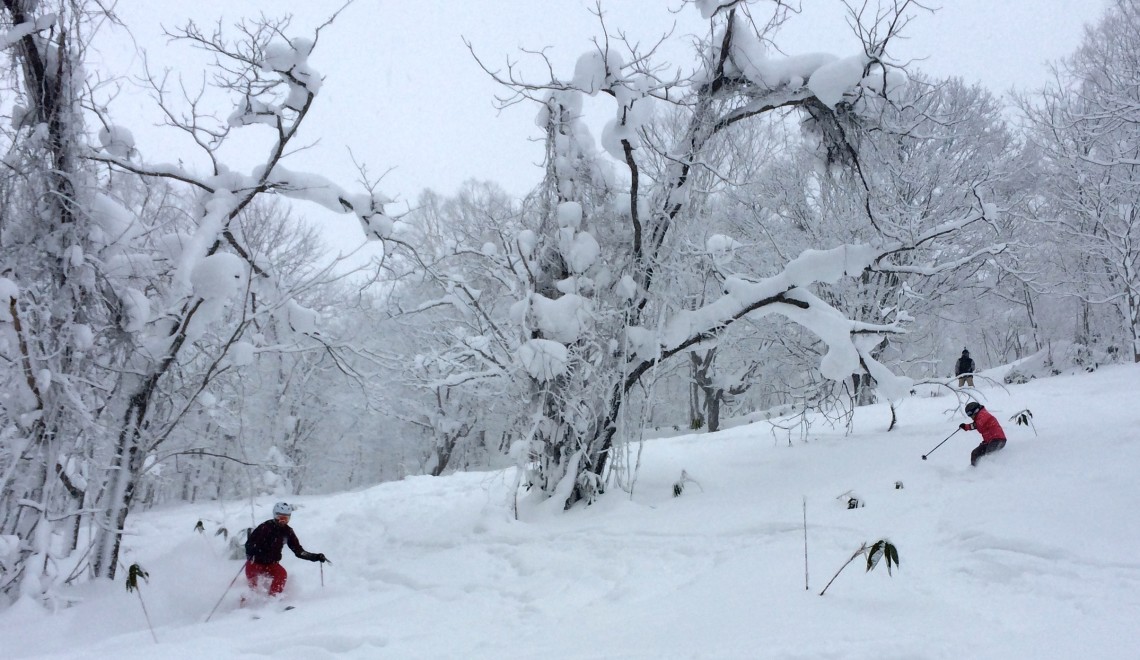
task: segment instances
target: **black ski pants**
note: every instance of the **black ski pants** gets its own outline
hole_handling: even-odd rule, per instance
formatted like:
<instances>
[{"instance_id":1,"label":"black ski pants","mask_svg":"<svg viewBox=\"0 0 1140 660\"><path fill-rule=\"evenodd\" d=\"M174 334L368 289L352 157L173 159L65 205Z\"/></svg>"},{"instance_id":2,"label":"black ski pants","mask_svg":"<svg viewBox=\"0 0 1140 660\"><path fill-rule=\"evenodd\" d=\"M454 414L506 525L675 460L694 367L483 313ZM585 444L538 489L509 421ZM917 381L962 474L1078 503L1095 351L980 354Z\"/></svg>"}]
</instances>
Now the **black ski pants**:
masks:
<instances>
[{"instance_id":1,"label":"black ski pants","mask_svg":"<svg viewBox=\"0 0 1140 660\"><path fill-rule=\"evenodd\" d=\"M996 439L991 441L981 443L971 452L971 465L976 466L978 459L983 456L998 451L1004 447L1006 443L1006 439Z\"/></svg>"}]
</instances>

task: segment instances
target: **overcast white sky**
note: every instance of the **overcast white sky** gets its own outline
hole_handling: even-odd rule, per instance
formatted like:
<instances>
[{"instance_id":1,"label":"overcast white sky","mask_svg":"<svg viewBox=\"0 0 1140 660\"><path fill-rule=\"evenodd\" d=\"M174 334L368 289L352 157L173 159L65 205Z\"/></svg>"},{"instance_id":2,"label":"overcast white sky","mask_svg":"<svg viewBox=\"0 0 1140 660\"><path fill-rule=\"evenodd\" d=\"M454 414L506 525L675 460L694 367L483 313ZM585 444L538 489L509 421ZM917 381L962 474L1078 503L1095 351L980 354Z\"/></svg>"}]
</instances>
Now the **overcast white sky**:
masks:
<instances>
[{"instance_id":1,"label":"overcast white sky","mask_svg":"<svg viewBox=\"0 0 1140 660\"><path fill-rule=\"evenodd\" d=\"M326 78L304 136L321 141L297 167L318 171L348 186L355 178L348 148L376 174L392 169L381 186L387 194L411 202L425 186L450 194L467 178L493 179L515 194L523 194L540 180L541 146L535 143L534 106L527 105L497 111L492 98L500 90L477 65L461 39L466 36L481 57L495 66L520 57L519 48L547 48L558 74L569 77L578 56L591 47L590 39L599 34L593 0L356 0L323 35L311 62ZM895 45L896 59L926 58L918 67L934 75L959 75L999 91L1043 85L1048 75L1045 63L1067 55L1079 45L1083 25L1097 18L1108 0L936 0L945 6L934 14L916 11L905 42ZM137 41L164 65L179 70L190 62L183 51L165 45L159 25L183 25L187 19L230 24L243 17L292 13L297 35L307 34L342 3L338 0L202 0L180 4L144 0L120 0L117 9ZM604 0L607 24L648 44L675 25L679 36L703 30L698 10L677 0ZM823 51L842 56L855 53L859 45L846 27L844 10L838 0L807 0L808 11L792 20L777 43L789 54ZM134 100L111 108L121 122L133 128L144 156L155 161L190 160L190 148L138 128L124 114L137 113L143 104ZM130 51L130 41L120 32L107 31L97 46L103 57L121 68ZM193 80L201 77L200 67L182 72ZM531 61L536 77L544 72Z\"/></svg>"}]
</instances>

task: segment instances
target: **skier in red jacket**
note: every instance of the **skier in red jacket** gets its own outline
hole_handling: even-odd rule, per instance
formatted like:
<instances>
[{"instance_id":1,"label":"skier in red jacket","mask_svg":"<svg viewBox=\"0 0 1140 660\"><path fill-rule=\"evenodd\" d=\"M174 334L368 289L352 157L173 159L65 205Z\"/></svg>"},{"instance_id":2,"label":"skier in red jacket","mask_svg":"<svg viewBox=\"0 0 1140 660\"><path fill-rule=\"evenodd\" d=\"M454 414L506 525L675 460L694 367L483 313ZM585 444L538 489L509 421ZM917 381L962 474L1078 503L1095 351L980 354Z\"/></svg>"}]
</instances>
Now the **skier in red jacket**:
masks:
<instances>
[{"instance_id":1,"label":"skier in red jacket","mask_svg":"<svg viewBox=\"0 0 1140 660\"><path fill-rule=\"evenodd\" d=\"M324 554L308 552L304 550L289 523L293 509L291 505L280 501L273 508L273 518L262 523L250 533L245 546L247 561L244 570L251 590L258 591L262 577L271 579L268 589L269 596L276 596L283 591L287 578L287 571L280 564L283 547L287 544L297 557L314 562L328 562Z\"/></svg>"},{"instance_id":2,"label":"skier in red jacket","mask_svg":"<svg viewBox=\"0 0 1140 660\"><path fill-rule=\"evenodd\" d=\"M999 422L979 403L972 401L965 405L965 413L972 418L973 423L963 423L958 426L962 430L978 430L982 436L982 442L971 452L971 465L976 466L978 459L983 456L997 451L1003 448L1006 443L1005 434Z\"/></svg>"}]
</instances>

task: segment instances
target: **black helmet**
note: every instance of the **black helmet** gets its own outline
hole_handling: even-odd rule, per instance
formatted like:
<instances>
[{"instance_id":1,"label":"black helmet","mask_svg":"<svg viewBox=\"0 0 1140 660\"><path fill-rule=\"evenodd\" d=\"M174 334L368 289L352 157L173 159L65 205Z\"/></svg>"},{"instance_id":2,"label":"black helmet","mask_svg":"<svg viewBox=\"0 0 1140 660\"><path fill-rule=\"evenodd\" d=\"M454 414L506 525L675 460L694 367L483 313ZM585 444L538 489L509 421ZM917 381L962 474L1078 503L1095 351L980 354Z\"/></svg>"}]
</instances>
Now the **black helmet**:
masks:
<instances>
[{"instance_id":1,"label":"black helmet","mask_svg":"<svg viewBox=\"0 0 1140 660\"><path fill-rule=\"evenodd\" d=\"M968 349L963 349L962 354L964 356L969 356L969 352Z\"/></svg>"},{"instance_id":2,"label":"black helmet","mask_svg":"<svg viewBox=\"0 0 1140 660\"><path fill-rule=\"evenodd\" d=\"M979 402L971 401L965 405L965 412L968 416L972 417L980 410L984 408Z\"/></svg>"}]
</instances>

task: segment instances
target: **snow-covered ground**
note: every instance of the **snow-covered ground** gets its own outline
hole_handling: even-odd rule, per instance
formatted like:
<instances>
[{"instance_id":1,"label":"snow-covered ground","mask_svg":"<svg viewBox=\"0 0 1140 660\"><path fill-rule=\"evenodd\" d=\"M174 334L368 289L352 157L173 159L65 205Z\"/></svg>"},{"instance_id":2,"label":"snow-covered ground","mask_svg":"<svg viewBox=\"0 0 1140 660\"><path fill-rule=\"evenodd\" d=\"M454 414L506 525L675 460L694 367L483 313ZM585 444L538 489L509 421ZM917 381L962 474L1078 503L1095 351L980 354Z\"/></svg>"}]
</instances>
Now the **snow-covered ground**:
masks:
<instances>
[{"instance_id":1,"label":"snow-covered ground","mask_svg":"<svg viewBox=\"0 0 1140 660\"><path fill-rule=\"evenodd\" d=\"M124 562L139 562L151 577L140 589L158 641L153 640L137 596L118 583L86 587L77 605L50 616L23 602L0 614L0 658L259 658L748 658L849 659L868 658L1119 659L1140 657L1140 478L1140 365L1042 379L1006 388L979 382L979 398L1002 423L1010 439L1006 449L970 469L968 455L980 436L960 431L923 462L923 456L965 420L953 397L914 396L899 406L899 429L888 434L886 406L858 409L852 436L817 426L807 442L778 440L764 421L716 433L646 441L633 495L614 490L593 506L564 513L523 503L521 521L512 517L511 471L415 478L334 496L298 498L292 524L307 550L326 553L335 564L322 568L285 554L290 579L284 600L297 608L237 608L240 580L208 623L204 620L240 568L216 528L238 529L267 518L273 498L244 503L186 505L131 516ZM884 564L867 574L862 557L845 569L821 598L822 587L861 545L886 538L897 546L901 565L891 578ZM1009 420L1024 408L1031 410L1037 431ZM671 488L684 469L694 479L676 499ZM865 502L863 508L847 509L849 494ZM805 502L808 570L805 576ZM200 518L208 534L193 531Z\"/></svg>"}]
</instances>

